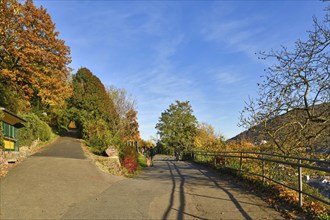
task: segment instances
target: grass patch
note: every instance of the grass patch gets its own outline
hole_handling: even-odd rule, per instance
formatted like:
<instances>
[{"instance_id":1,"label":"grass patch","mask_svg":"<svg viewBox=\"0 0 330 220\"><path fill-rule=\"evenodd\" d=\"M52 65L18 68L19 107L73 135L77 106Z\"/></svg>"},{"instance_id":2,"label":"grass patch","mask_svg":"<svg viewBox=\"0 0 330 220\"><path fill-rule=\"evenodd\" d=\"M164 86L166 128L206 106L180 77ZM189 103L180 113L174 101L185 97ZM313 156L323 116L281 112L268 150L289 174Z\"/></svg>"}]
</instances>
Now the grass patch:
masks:
<instances>
[{"instance_id":1,"label":"grass patch","mask_svg":"<svg viewBox=\"0 0 330 220\"><path fill-rule=\"evenodd\" d=\"M147 161L145 156L139 153L138 156L138 162L139 166L143 168L146 167L147 167Z\"/></svg>"}]
</instances>

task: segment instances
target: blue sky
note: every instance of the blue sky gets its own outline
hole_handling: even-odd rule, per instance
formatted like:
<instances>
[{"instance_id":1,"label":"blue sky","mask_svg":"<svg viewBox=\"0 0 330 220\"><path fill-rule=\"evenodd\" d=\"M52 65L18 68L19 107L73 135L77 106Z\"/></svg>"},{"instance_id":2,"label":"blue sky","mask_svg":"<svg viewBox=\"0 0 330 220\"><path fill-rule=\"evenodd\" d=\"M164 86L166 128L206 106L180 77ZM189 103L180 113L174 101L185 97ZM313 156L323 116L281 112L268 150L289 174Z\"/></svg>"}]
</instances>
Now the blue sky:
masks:
<instances>
[{"instance_id":1,"label":"blue sky","mask_svg":"<svg viewBox=\"0 0 330 220\"><path fill-rule=\"evenodd\" d=\"M296 40L306 38L306 31L312 28L312 16L323 17L326 4L318 1L155 1L38 1L34 4L45 6L52 18L61 37L71 49L73 74L81 67L86 67L99 77L105 86L113 85L119 88L124 88L136 98L141 137L147 139L156 134L155 126L161 113L176 100L189 101L199 122L205 122L212 125L227 138L233 137L245 129L238 127L239 114L248 98L256 96L257 86L264 69L271 65L271 61L260 61L254 53L276 49L283 45L292 48Z\"/></svg>"}]
</instances>

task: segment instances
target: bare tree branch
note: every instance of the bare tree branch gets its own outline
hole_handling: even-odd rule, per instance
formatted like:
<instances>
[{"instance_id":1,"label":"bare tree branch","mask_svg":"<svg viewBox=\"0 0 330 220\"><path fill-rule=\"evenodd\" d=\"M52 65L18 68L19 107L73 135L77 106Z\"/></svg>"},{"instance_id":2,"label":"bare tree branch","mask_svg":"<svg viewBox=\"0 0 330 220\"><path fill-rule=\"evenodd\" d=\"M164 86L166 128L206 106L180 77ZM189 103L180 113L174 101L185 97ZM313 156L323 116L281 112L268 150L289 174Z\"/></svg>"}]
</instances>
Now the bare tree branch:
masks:
<instances>
[{"instance_id":1,"label":"bare tree branch","mask_svg":"<svg viewBox=\"0 0 330 220\"><path fill-rule=\"evenodd\" d=\"M258 98L249 100L241 113L241 121L240 125L250 129L253 128L260 134L266 135L268 139L279 152L287 154L291 154L308 150L312 150L316 151L326 144L330 147L330 76L329 68L330 60L330 21L328 14L321 24L314 16L313 21L313 31L308 31L308 39L305 41L298 40L295 44L295 48L291 51L282 46L280 51L261 52L259 59L274 59L278 62L266 70L263 82L259 84ZM325 10L330 13L330 6Z\"/></svg>"}]
</instances>

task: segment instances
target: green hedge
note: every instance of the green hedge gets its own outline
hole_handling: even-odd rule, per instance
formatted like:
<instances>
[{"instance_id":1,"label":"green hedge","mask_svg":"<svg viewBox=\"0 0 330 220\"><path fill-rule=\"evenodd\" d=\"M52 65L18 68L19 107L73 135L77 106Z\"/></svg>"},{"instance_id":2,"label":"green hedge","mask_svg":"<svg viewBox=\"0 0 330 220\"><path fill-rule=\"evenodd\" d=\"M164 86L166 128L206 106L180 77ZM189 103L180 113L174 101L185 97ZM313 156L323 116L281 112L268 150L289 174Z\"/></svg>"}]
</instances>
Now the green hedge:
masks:
<instances>
[{"instance_id":1,"label":"green hedge","mask_svg":"<svg viewBox=\"0 0 330 220\"><path fill-rule=\"evenodd\" d=\"M52 135L52 131L51 129L45 121L40 120L38 116L32 113L28 113L20 116L25 119L28 122L24 123L25 127L20 129L19 131L19 135L20 145L23 146L29 146L31 145L33 141L38 139L42 141L49 141Z\"/></svg>"}]
</instances>

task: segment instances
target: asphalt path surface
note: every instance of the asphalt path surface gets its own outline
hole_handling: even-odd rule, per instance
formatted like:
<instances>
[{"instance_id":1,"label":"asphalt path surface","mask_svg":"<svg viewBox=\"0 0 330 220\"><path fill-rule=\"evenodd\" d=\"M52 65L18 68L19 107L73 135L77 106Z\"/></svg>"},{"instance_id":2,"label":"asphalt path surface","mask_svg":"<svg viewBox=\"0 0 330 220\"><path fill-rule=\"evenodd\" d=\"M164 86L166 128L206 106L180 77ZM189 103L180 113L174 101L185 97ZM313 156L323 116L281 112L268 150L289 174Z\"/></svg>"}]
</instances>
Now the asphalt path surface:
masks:
<instances>
[{"instance_id":1,"label":"asphalt path surface","mask_svg":"<svg viewBox=\"0 0 330 220\"><path fill-rule=\"evenodd\" d=\"M138 177L130 179L122 177L116 177L102 172L89 159L84 156L79 140L68 138L60 138L42 151L30 157L9 172L6 177L0 179L0 219L7 219L283 219L278 213L259 198L241 189L228 177L220 176L206 168L186 162L177 162L171 157L159 155L155 157L155 166L144 170Z\"/></svg>"}]
</instances>

